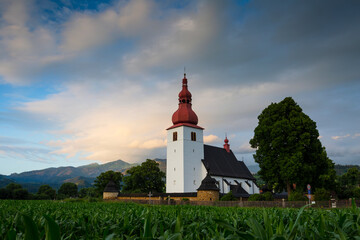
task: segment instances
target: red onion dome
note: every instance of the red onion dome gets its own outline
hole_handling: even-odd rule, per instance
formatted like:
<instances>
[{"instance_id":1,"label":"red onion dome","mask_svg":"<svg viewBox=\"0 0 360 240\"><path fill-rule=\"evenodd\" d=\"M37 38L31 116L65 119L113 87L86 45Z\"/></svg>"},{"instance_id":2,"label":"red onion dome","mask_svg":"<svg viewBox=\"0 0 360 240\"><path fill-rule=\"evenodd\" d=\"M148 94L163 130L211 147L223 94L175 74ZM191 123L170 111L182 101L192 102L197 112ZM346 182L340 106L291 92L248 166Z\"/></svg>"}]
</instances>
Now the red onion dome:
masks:
<instances>
[{"instance_id":1,"label":"red onion dome","mask_svg":"<svg viewBox=\"0 0 360 240\"><path fill-rule=\"evenodd\" d=\"M185 73L184 76L182 83L182 89L180 93L179 94L179 107L177 111L173 114L172 119L173 124L186 123L197 125L198 121L198 117L192 109L191 99L192 95L191 94L188 90L186 75Z\"/></svg>"}]
</instances>

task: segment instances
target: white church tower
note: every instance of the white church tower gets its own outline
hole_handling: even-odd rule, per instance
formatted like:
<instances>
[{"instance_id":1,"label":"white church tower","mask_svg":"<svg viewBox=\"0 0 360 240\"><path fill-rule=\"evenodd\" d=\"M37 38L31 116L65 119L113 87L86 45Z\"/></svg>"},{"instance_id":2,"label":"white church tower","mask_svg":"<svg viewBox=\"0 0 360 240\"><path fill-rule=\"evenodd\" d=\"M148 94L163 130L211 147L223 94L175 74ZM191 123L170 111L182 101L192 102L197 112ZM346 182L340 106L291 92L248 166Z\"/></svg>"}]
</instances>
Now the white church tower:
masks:
<instances>
[{"instance_id":1,"label":"white church tower","mask_svg":"<svg viewBox=\"0 0 360 240\"><path fill-rule=\"evenodd\" d=\"M167 129L167 161L166 184L166 193L173 193L196 192L206 174L206 170L201 162L204 157L203 128L197 125L198 121L198 117L192 109L192 96L188 89L186 74L185 73L182 82L182 89L179 95L179 107L172 117L173 126Z\"/></svg>"}]
</instances>

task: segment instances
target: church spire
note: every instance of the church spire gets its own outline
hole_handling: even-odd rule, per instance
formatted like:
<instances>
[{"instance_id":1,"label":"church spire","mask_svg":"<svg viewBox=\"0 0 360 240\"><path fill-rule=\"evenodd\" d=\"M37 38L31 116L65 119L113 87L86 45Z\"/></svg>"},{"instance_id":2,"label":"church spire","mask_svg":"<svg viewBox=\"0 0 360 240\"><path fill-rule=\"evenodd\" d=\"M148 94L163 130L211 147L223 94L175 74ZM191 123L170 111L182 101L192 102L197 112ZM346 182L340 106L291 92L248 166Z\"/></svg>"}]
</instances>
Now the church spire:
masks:
<instances>
[{"instance_id":1,"label":"church spire","mask_svg":"<svg viewBox=\"0 0 360 240\"><path fill-rule=\"evenodd\" d=\"M179 124L185 123L195 125L197 125L198 121L198 118L196 114L192 109L192 96L189 90L188 89L188 81L186 77L186 73L184 73L184 77L182 80L182 89L178 95L179 99L179 106L178 110L174 113L172 117L172 121L174 125Z\"/></svg>"},{"instance_id":2,"label":"church spire","mask_svg":"<svg viewBox=\"0 0 360 240\"><path fill-rule=\"evenodd\" d=\"M223 145L225 150L228 152L230 152L230 145L228 144L229 140L228 140L226 135L224 142L226 144Z\"/></svg>"}]
</instances>

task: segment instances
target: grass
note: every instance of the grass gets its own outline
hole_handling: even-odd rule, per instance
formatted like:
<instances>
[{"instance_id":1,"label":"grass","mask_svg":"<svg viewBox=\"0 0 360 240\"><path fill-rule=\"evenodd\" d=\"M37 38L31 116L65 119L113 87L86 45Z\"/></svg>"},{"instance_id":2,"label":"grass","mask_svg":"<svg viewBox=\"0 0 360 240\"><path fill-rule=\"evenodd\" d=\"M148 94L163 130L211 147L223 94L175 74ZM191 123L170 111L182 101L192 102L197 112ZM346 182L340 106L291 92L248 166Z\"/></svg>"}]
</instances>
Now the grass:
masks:
<instances>
[{"instance_id":1,"label":"grass","mask_svg":"<svg viewBox=\"0 0 360 240\"><path fill-rule=\"evenodd\" d=\"M356 239L360 240L360 209L354 206L350 209L336 209L332 210L310 209L303 208L299 209L263 208L235 208L200 206L163 206L139 205L131 203L103 202L70 202L48 201L28 201L0 200L0 239L29 239L33 240L42 239L171 239Z\"/></svg>"}]
</instances>

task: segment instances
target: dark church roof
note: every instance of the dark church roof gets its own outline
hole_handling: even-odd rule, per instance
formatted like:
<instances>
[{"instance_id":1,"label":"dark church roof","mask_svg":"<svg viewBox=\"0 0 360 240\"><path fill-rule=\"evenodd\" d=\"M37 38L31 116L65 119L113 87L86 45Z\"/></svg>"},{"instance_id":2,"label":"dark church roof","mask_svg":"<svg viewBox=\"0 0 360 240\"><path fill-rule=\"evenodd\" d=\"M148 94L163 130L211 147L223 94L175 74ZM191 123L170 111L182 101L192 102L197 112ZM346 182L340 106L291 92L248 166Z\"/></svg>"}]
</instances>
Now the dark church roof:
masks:
<instances>
[{"instance_id":1,"label":"dark church roof","mask_svg":"<svg viewBox=\"0 0 360 240\"><path fill-rule=\"evenodd\" d=\"M109 181L109 182L106 186L104 190L104 192L119 192L119 190L115 183L113 181Z\"/></svg>"},{"instance_id":2,"label":"dark church roof","mask_svg":"<svg viewBox=\"0 0 360 240\"><path fill-rule=\"evenodd\" d=\"M231 190L234 196L235 197L239 198L240 197L248 197L246 198L250 197L250 194L249 194L244 190L240 184L236 184L238 185L232 185L230 186L230 190Z\"/></svg>"},{"instance_id":3,"label":"dark church roof","mask_svg":"<svg viewBox=\"0 0 360 240\"><path fill-rule=\"evenodd\" d=\"M202 181L200 187L196 190L212 190L219 191L219 189L216 185L216 180L209 175L209 172L207 175Z\"/></svg>"},{"instance_id":4,"label":"dark church roof","mask_svg":"<svg viewBox=\"0 0 360 240\"><path fill-rule=\"evenodd\" d=\"M207 145L204 145L204 159L202 160L205 167L209 172L211 176L221 176L226 177L241 178L245 179L256 180L255 179L244 163L243 161L238 161L232 151L228 152L223 148L216 147Z\"/></svg>"}]
</instances>

